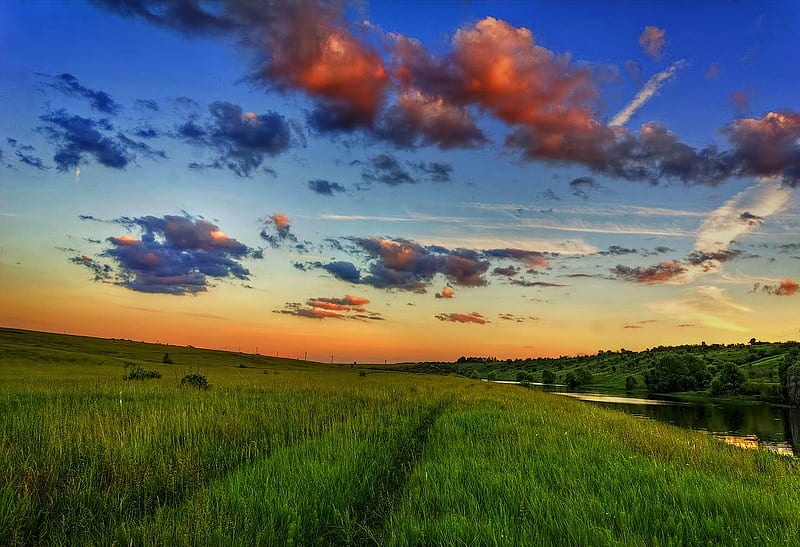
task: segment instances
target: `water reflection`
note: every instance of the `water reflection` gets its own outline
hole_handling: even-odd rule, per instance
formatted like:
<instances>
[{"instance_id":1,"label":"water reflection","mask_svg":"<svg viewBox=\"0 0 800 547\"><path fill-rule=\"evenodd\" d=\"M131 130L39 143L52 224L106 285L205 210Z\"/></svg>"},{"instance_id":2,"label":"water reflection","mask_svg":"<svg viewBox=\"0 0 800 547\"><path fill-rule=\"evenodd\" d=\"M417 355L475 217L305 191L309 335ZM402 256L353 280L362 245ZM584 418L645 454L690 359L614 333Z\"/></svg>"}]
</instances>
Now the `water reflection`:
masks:
<instances>
[{"instance_id":1,"label":"water reflection","mask_svg":"<svg viewBox=\"0 0 800 547\"><path fill-rule=\"evenodd\" d=\"M689 403L658 399L647 399L591 393L569 393L552 391L557 394L577 398L594 404L690 429L710 432L725 442L744 448L756 448L760 446L779 453L800 456L800 408L790 408L764 403L732 403L728 402L698 403Z\"/></svg>"}]
</instances>

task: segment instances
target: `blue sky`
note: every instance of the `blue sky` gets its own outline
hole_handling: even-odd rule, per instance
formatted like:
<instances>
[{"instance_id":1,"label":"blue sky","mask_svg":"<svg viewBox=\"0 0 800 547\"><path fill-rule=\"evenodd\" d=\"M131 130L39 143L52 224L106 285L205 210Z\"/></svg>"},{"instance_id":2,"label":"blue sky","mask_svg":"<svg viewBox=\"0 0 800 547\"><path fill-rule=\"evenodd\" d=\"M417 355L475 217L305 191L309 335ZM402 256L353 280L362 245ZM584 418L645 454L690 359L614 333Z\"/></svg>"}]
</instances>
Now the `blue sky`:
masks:
<instances>
[{"instance_id":1,"label":"blue sky","mask_svg":"<svg viewBox=\"0 0 800 547\"><path fill-rule=\"evenodd\" d=\"M563 354L678 343L796 338L798 262L798 110L797 8L793 3L467 2L248 3L66 2L0 2L0 152L0 270L2 325L220 347L267 348L293 357L305 351L347 360L451 359L467 353L508 357Z\"/></svg>"}]
</instances>

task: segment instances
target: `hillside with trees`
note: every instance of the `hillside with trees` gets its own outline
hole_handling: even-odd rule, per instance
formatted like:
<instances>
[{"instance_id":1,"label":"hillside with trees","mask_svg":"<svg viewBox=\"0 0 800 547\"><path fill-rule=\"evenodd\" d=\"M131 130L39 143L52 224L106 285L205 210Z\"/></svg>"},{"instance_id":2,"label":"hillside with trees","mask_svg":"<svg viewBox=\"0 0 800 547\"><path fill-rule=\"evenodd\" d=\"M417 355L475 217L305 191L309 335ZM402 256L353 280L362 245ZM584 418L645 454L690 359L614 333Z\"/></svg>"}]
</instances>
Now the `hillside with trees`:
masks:
<instances>
[{"instance_id":1,"label":"hillside with trees","mask_svg":"<svg viewBox=\"0 0 800 547\"><path fill-rule=\"evenodd\" d=\"M763 400L800 405L800 342L763 343L751 338L750 343L730 344L706 344L671 346L659 346L636 352L625 349L608 351L602 350L592 355L564 356L555 358L499 359L495 357L461 356L454 362L411 363L382 367L416 373L453 374L474 378L563 385L569 388L613 392L651 393L656 394L695 393L712 396L747 396Z\"/></svg>"}]
</instances>

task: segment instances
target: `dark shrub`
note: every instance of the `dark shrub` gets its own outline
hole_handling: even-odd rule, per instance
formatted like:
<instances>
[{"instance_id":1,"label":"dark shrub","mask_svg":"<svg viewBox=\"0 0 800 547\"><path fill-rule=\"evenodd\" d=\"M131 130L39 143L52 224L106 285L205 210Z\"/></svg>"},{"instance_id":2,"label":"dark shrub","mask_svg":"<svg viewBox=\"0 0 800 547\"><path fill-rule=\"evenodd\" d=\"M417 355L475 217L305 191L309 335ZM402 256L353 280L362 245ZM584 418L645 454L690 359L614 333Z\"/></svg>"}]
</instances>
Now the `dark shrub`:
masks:
<instances>
[{"instance_id":1,"label":"dark shrub","mask_svg":"<svg viewBox=\"0 0 800 547\"><path fill-rule=\"evenodd\" d=\"M165 353L162 359L162 363L167 364L173 364L173 362L168 353Z\"/></svg>"},{"instance_id":2,"label":"dark shrub","mask_svg":"<svg viewBox=\"0 0 800 547\"><path fill-rule=\"evenodd\" d=\"M196 388L200 390L209 390L212 386L208 382L205 376L197 373L185 375L181 381L181 386L185 386L192 387Z\"/></svg>"},{"instance_id":3,"label":"dark shrub","mask_svg":"<svg viewBox=\"0 0 800 547\"><path fill-rule=\"evenodd\" d=\"M139 380L156 379L161 378L161 374L158 371L148 370L140 366L135 366L127 373L129 374L123 376L123 380Z\"/></svg>"}]
</instances>

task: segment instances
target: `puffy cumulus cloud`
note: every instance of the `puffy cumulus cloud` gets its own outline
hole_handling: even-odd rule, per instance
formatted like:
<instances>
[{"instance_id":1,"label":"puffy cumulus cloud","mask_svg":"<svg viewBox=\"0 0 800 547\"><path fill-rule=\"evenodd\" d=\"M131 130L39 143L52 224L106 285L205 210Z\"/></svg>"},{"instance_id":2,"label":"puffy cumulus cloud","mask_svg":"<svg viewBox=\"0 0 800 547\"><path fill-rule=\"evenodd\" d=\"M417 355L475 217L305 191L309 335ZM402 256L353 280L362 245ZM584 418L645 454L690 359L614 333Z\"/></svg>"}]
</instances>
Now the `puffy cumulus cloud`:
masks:
<instances>
[{"instance_id":1,"label":"puffy cumulus cloud","mask_svg":"<svg viewBox=\"0 0 800 547\"><path fill-rule=\"evenodd\" d=\"M723 130L733 146L733 163L737 172L742 175L762 176L781 175L787 184L794 187L800 182L800 121L800 114L788 112L769 112L760 119L744 118L735 120Z\"/></svg>"},{"instance_id":2,"label":"puffy cumulus cloud","mask_svg":"<svg viewBox=\"0 0 800 547\"><path fill-rule=\"evenodd\" d=\"M790 296L796 294L800 289L800 285L796 282L790 279L785 279L776 284L765 284L755 283L753 287L753 292L760 290L768 294L780 296Z\"/></svg>"},{"instance_id":3,"label":"puffy cumulus cloud","mask_svg":"<svg viewBox=\"0 0 800 547\"><path fill-rule=\"evenodd\" d=\"M645 53L652 58L657 60L661 58L663 48L666 43L666 34L664 30L654 26L646 26L643 31L638 40L640 45Z\"/></svg>"},{"instance_id":4,"label":"puffy cumulus cloud","mask_svg":"<svg viewBox=\"0 0 800 547\"><path fill-rule=\"evenodd\" d=\"M437 319L441 321L448 322L483 324L489 323L488 319L476 312L470 313L441 313L434 316Z\"/></svg>"},{"instance_id":5,"label":"puffy cumulus cloud","mask_svg":"<svg viewBox=\"0 0 800 547\"><path fill-rule=\"evenodd\" d=\"M100 255L117 263L113 275L104 268L103 272L110 275L104 279L138 292L159 293L178 295L194 294L208 290L208 278L225 278L230 277L247 280L250 272L238 261L251 255L252 249L223 233L216 225L204 220L196 220L189 217L167 215L163 217L148 216L132 218L122 217L114 222L132 229L137 227L142 233L140 237L125 235L106 239L111 246ZM80 264L90 268L94 261L81 257Z\"/></svg>"},{"instance_id":6,"label":"puffy cumulus cloud","mask_svg":"<svg viewBox=\"0 0 800 547\"><path fill-rule=\"evenodd\" d=\"M140 2L102 3L103 7L128 16L139 17L157 25L172 28L190 35L207 35L231 38L250 54L254 68L249 80L280 90L301 90L315 99L316 106L309 120L319 130L350 130L362 126L371 126L380 110L389 81L389 76L380 56L372 47L352 32L347 21L341 15L341 6L334 3L310 2L235 2L213 7L197 2Z\"/></svg>"},{"instance_id":7,"label":"puffy cumulus cloud","mask_svg":"<svg viewBox=\"0 0 800 547\"><path fill-rule=\"evenodd\" d=\"M283 309L274 310L275 313L298 316L315 319L322 319L329 318L359 320L363 321L370 320L384 320L382 314L365 309L365 305L370 303L368 299L347 294L344 298L328 297L322 297L312 298L306 301L305 305L298 303L286 303Z\"/></svg>"},{"instance_id":8,"label":"puffy cumulus cloud","mask_svg":"<svg viewBox=\"0 0 800 547\"><path fill-rule=\"evenodd\" d=\"M323 179L313 179L308 182L309 189L318 194L323 195L331 196L335 193L340 193L346 191L346 189L343 185Z\"/></svg>"},{"instance_id":9,"label":"puffy cumulus cloud","mask_svg":"<svg viewBox=\"0 0 800 547\"><path fill-rule=\"evenodd\" d=\"M265 157L273 157L287 150L292 145L292 127L281 115L271 111L264 114L243 111L241 106L222 101L218 101L209 105L210 119L204 124L199 124L193 117L177 127L176 136L192 144L207 147L219 154L210 164L193 163L190 167L203 168L228 169L241 177L249 177L256 170L262 167Z\"/></svg>"},{"instance_id":10,"label":"puffy cumulus cloud","mask_svg":"<svg viewBox=\"0 0 800 547\"><path fill-rule=\"evenodd\" d=\"M722 130L729 140L730 149L690 147L662 125L650 122L633 131L602 123L597 84L601 76L586 65L577 63L538 44L531 30L489 17L463 27L452 36L450 51L436 57L417 41L398 35L380 36L388 46L386 63L371 44L375 28L366 23L356 32L342 14L341 4L314 2L228 2L213 6L198 2L129 2L100 2L103 8L192 35L204 35L230 39L250 54L255 67L249 79L277 89L302 91L314 100L308 124L318 131L364 130L368 136L403 147L433 145L443 148L479 146L486 138L475 125L471 111L478 108L512 127L505 146L518 150L527 159L577 164L610 176L656 184L668 178L688 184L715 185L730 177L781 174L788 185L798 185L797 115L771 112L763 118L737 120ZM229 168L245 177L260 165L264 155L276 154L288 147L288 128L275 113L244 121L237 108L226 107L217 112L217 135L191 119L177 130L183 138L219 148L222 155L204 167ZM626 121L682 66L680 62L653 77L621 115ZM367 173L367 179L388 184L410 183L416 179L401 165L394 171ZM664 45L664 30L647 26L640 39L647 51L656 56ZM396 98L391 105L385 99L390 95Z\"/></svg>"},{"instance_id":11,"label":"puffy cumulus cloud","mask_svg":"<svg viewBox=\"0 0 800 547\"><path fill-rule=\"evenodd\" d=\"M725 249L712 252L694 250L687 255L685 261L688 265L695 266L699 266L704 271L709 271L713 269L720 263L724 263L744 255L744 253L740 250Z\"/></svg>"},{"instance_id":12,"label":"puffy cumulus cloud","mask_svg":"<svg viewBox=\"0 0 800 547\"><path fill-rule=\"evenodd\" d=\"M69 114L63 109L40 116L44 125L37 128L56 148L53 160L58 170L64 172L72 172L89 158L106 167L117 169L123 169L139 155L154 159L167 157L163 151L155 150L145 143L131 139L120 132L114 133L114 126L106 119L97 120Z\"/></svg>"},{"instance_id":13,"label":"puffy cumulus cloud","mask_svg":"<svg viewBox=\"0 0 800 547\"><path fill-rule=\"evenodd\" d=\"M80 83L76 77L68 73L64 73L53 76L40 73L36 74L45 79L47 85L69 96L76 97L81 97L89 100L91 107L96 110L105 114L116 114L121 108L119 104L106 92L88 88Z\"/></svg>"},{"instance_id":14,"label":"puffy cumulus cloud","mask_svg":"<svg viewBox=\"0 0 800 547\"><path fill-rule=\"evenodd\" d=\"M677 261L665 261L649 267L631 267L623 265L618 265L610 269L611 273L617 277L625 280L640 283L651 284L671 281L686 272L686 268Z\"/></svg>"},{"instance_id":15,"label":"puffy cumulus cloud","mask_svg":"<svg viewBox=\"0 0 800 547\"><path fill-rule=\"evenodd\" d=\"M483 275L489 267L489 261L481 259L477 252L462 249L452 250L437 246L423 246L412 241L374 238L354 238L350 240L365 253L369 260L368 273L361 281L379 288L395 288L418 291L430 282L436 274L443 274L452 284L471 287L486 285L486 281Z\"/></svg>"},{"instance_id":16,"label":"puffy cumulus cloud","mask_svg":"<svg viewBox=\"0 0 800 547\"><path fill-rule=\"evenodd\" d=\"M435 294L435 297L438 298L451 299L454 297L455 291L451 288L445 285L441 291L441 292Z\"/></svg>"}]
</instances>

